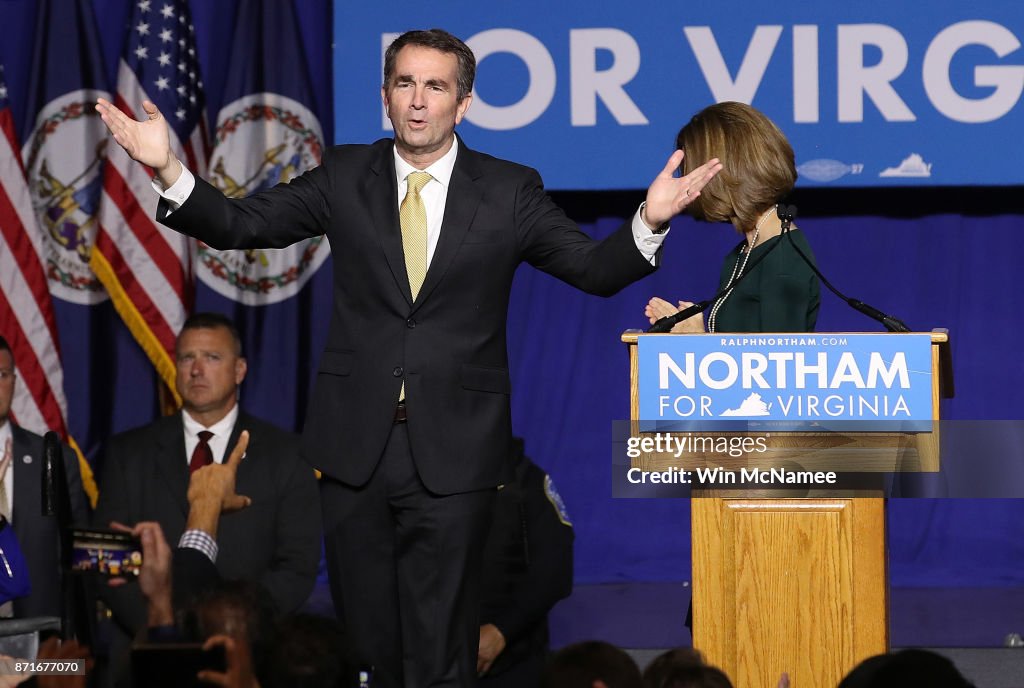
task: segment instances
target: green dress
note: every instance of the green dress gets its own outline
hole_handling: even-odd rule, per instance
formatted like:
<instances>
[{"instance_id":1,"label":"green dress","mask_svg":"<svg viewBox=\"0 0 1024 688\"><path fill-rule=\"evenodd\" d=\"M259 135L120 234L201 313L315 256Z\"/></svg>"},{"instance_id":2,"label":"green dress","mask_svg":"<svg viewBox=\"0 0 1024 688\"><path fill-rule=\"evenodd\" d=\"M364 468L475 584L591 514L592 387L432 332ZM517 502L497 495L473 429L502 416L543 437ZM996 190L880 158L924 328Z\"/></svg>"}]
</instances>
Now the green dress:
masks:
<instances>
[{"instance_id":1,"label":"green dress","mask_svg":"<svg viewBox=\"0 0 1024 688\"><path fill-rule=\"evenodd\" d=\"M766 251L777 242L783 242L753 268L731 293L718 310L715 331L721 332L814 332L820 301L820 287L818 278L785 237L780 235L755 246L748 261L748 265L753 264ZM737 265L743 261L743 255L739 250L747 245L744 240L726 256L722 267L719 290L724 288ZM793 241L810 260L816 262L805 236L797 228L790 231Z\"/></svg>"}]
</instances>

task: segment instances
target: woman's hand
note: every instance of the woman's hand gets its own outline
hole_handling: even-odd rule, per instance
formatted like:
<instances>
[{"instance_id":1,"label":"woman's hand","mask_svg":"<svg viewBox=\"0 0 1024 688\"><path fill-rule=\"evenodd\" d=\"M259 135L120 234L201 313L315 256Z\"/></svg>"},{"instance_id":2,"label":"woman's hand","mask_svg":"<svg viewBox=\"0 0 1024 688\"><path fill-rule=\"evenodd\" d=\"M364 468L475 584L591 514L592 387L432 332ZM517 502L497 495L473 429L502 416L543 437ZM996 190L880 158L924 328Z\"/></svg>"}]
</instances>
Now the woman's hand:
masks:
<instances>
[{"instance_id":1,"label":"woman's hand","mask_svg":"<svg viewBox=\"0 0 1024 688\"><path fill-rule=\"evenodd\" d=\"M670 303L658 297L653 297L644 309L651 325L662 318L673 315L680 311L693 305L693 302L679 301L678 306L674 306ZM674 325L671 332L676 333L704 333L703 313L699 313L685 320Z\"/></svg>"}]
</instances>

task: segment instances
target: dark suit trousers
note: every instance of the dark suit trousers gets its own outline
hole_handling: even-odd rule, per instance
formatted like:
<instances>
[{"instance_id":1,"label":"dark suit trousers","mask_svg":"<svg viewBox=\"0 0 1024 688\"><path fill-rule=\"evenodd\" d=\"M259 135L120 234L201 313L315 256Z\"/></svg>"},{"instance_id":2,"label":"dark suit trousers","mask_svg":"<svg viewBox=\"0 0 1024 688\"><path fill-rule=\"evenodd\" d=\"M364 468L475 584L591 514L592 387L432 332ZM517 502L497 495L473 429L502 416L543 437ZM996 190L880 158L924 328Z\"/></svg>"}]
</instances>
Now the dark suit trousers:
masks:
<instances>
[{"instance_id":1,"label":"dark suit trousers","mask_svg":"<svg viewBox=\"0 0 1024 688\"><path fill-rule=\"evenodd\" d=\"M374 667L373 688L413 688L475 686L479 636L480 586L483 546L490 526L496 490L487 490L443 496L428 492L418 475L405 424L394 425L385 451L369 482L358 489L325 477L321 482L321 503L324 516L326 552L333 601L359 656Z\"/></svg>"}]
</instances>

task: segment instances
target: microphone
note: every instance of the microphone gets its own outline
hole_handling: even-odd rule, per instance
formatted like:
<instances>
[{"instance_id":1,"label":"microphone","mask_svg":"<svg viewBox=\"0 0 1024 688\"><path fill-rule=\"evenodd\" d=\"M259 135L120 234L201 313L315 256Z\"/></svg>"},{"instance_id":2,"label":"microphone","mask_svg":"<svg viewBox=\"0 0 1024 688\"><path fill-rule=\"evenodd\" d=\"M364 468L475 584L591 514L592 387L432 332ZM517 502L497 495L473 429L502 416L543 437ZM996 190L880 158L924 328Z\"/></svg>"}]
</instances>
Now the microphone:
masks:
<instances>
[{"instance_id":1,"label":"microphone","mask_svg":"<svg viewBox=\"0 0 1024 688\"><path fill-rule=\"evenodd\" d=\"M786 236L790 245L830 291L854 309L880 323L890 332L911 332L910 328L897 317L886 314L862 301L845 296L828 281L813 262L804 253L792 238L790 230L797 213L797 206L779 203L775 208L781 223L782 234ZM752 271L754 267L781 243L781 238L776 242L746 269L732 282L710 299L695 304L672 315L659 319L648 329L646 333L668 333L678 323L706 310L719 298L735 286Z\"/></svg>"},{"instance_id":2,"label":"microphone","mask_svg":"<svg viewBox=\"0 0 1024 688\"><path fill-rule=\"evenodd\" d=\"M753 261L732 281L710 299L696 303L674 314L659 319L645 332L650 333L668 333L676 324L708 309L714 303L737 285L748 275L752 273L754 268L772 252L781 243L777 241ZM790 223L795 215L795 206L788 206L794 212L789 218ZM788 224L783 226L788 228Z\"/></svg>"},{"instance_id":3,"label":"microphone","mask_svg":"<svg viewBox=\"0 0 1024 688\"><path fill-rule=\"evenodd\" d=\"M862 301L845 296L827 280L817 267L804 253L794 241L789 230L798 210L795 206L778 204L777 213L782 221L782 229L791 246L828 289L851 307L872 319L882 324L889 332L911 332L910 328L898 318L884 313Z\"/></svg>"},{"instance_id":4,"label":"microphone","mask_svg":"<svg viewBox=\"0 0 1024 688\"><path fill-rule=\"evenodd\" d=\"M791 229L792 222L795 218L797 213L797 209L795 205L785 205L780 203L776 205L776 215L780 220L782 232L787 232Z\"/></svg>"},{"instance_id":5,"label":"microphone","mask_svg":"<svg viewBox=\"0 0 1024 688\"><path fill-rule=\"evenodd\" d=\"M881 323L891 332L910 332L909 327L899 319L893 316L888 315L869 305L861 301L847 297L846 302L856 310Z\"/></svg>"},{"instance_id":6,"label":"microphone","mask_svg":"<svg viewBox=\"0 0 1024 688\"><path fill-rule=\"evenodd\" d=\"M669 333L676 324L706 310L710 306L714 299L696 303L674 314L658 319L647 331L647 333Z\"/></svg>"},{"instance_id":7,"label":"microphone","mask_svg":"<svg viewBox=\"0 0 1024 688\"><path fill-rule=\"evenodd\" d=\"M44 435L43 442L41 496L42 516L55 516L58 511L58 482L63 476L62 450L59 435L52 430Z\"/></svg>"}]
</instances>

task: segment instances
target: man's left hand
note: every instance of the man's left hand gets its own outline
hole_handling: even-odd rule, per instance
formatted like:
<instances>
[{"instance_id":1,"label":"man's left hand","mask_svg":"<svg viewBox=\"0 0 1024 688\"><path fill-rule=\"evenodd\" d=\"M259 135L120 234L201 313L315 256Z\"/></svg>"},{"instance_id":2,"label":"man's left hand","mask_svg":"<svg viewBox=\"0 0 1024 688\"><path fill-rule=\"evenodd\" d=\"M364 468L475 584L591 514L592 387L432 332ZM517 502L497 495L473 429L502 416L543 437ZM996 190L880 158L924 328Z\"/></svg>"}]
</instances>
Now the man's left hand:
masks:
<instances>
[{"instance_id":1,"label":"man's left hand","mask_svg":"<svg viewBox=\"0 0 1024 688\"><path fill-rule=\"evenodd\" d=\"M506 647L506 641L504 636L500 630L493 624L485 624L480 627L480 634L477 667L478 675L481 676L487 673L495 660Z\"/></svg>"},{"instance_id":2,"label":"man's left hand","mask_svg":"<svg viewBox=\"0 0 1024 688\"><path fill-rule=\"evenodd\" d=\"M172 600L172 554L159 522L140 522L131 528L116 522L111 522L110 526L116 530L128 533L139 539L142 547L143 562L138 577L139 587L147 602L147 625L151 627L170 625L174 623ZM126 579L119 577L108 580L108 586L115 587L126 584Z\"/></svg>"},{"instance_id":3,"label":"man's left hand","mask_svg":"<svg viewBox=\"0 0 1024 688\"><path fill-rule=\"evenodd\" d=\"M702 188L723 168L717 157L712 159L682 177L674 177L675 173L682 163L684 156L683 150L677 150L669 159L665 167L649 186L642 219L650 228L655 229L666 223L685 209L700 193Z\"/></svg>"}]
</instances>

